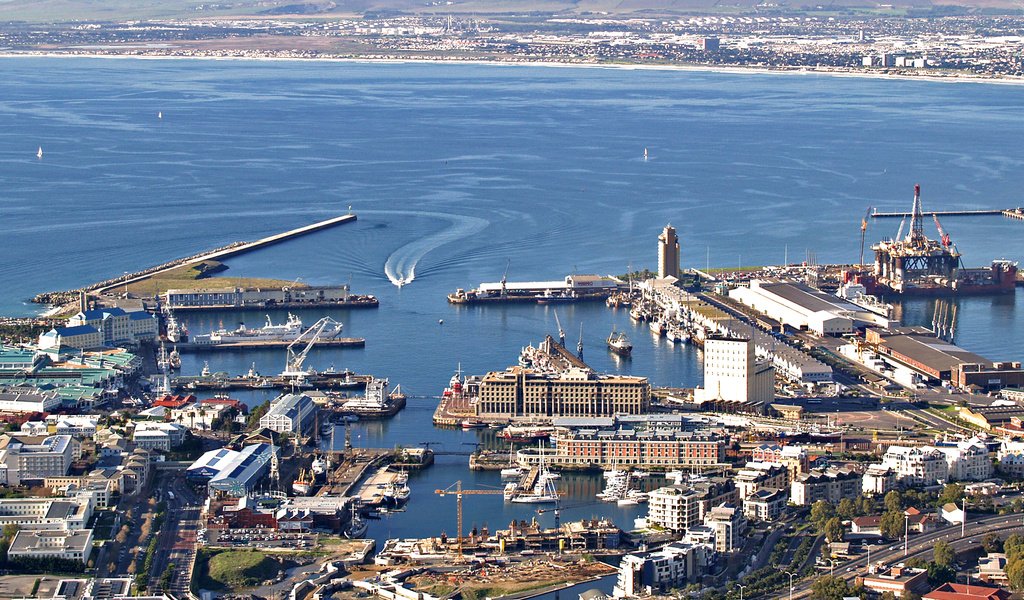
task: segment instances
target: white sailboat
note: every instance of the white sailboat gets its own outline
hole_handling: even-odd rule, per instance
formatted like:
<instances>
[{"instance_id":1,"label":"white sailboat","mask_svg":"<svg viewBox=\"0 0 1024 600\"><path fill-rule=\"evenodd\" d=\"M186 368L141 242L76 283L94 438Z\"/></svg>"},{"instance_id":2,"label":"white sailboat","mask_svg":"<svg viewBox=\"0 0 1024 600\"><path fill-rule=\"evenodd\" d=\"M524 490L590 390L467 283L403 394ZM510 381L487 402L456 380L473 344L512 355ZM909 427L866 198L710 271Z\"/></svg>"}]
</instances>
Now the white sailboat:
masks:
<instances>
[{"instance_id":1,"label":"white sailboat","mask_svg":"<svg viewBox=\"0 0 1024 600\"><path fill-rule=\"evenodd\" d=\"M158 113L158 119L162 119L162 111L161 111L159 112Z\"/></svg>"},{"instance_id":2,"label":"white sailboat","mask_svg":"<svg viewBox=\"0 0 1024 600\"><path fill-rule=\"evenodd\" d=\"M643 158L645 161L648 160L648 150L645 146L644 151Z\"/></svg>"},{"instance_id":3,"label":"white sailboat","mask_svg":"<svg viewBox=\"0 0 1024 600\"><path fill-rule=\"evenodd\" d=\"M43 151L41 147L42 146L40 146L37 151L36 157L40 159L43 158Z\"/></svg>"}]
</instances>

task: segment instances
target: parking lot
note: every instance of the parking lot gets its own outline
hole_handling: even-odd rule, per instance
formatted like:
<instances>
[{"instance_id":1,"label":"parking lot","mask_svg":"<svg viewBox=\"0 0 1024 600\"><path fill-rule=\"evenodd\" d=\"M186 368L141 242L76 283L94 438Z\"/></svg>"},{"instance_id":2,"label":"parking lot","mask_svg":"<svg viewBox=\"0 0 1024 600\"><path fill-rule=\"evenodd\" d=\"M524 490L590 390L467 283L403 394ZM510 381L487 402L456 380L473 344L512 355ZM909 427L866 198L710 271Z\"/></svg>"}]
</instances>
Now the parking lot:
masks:
<instances>
[{"instance_id":1,"label":"parking lot","mask_svg":"<svg viewBox=\"0 0 1024 600\"><path fill-rule=\"evenodd\" d=\"M314 548L317 543L317 535L312 533L296 532L283 532L260 528L247 528L243 529L223 530L210 530L200 529L198 536L199 545L260 548Z\"/></svg>"}]
</instances>

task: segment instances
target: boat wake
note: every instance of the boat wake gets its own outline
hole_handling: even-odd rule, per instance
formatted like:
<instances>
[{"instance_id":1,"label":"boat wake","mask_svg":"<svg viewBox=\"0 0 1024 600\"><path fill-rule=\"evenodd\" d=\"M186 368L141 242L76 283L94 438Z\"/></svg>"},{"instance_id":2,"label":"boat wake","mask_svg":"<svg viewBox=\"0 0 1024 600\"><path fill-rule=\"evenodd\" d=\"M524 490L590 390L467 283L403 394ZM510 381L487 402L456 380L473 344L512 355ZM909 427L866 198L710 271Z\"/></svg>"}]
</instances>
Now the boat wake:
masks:
<instances>
[{"instance_id":1,"label":"boat wake","mask_svg":"<svg viewBox=\"0 0 1024 600\"><path fill-rule=\"evenodd\" d=\"M388 257L384 266L384 273L393 284L400 288L416 279L416 266L427 253L441 246L476 233L483 230L491 222L481 218L442 213L422 212L409 212L404 214L442 219L450 222L451 226L441 231L421 237L399 248Z\"/></svg>"}]
</instances>

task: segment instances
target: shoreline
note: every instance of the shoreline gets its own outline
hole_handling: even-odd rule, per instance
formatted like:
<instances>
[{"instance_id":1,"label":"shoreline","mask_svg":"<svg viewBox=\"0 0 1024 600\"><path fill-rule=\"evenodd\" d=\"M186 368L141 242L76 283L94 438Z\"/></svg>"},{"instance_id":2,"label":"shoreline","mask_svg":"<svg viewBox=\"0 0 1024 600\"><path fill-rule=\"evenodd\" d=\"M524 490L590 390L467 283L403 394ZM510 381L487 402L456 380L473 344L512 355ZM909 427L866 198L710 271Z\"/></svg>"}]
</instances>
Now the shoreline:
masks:
<instances>
[{"instance_id":1,"label":"shoreline","mask_svg":"<svg viewBox=\"0 0 1024 600\"><path fill-rule=\"evenodd\" d=\"M66 58L144 60L177 60L257 62L312 62L368 64L414 64L475 65L486 66L609 69L647 71L719 73L737 75L779 75L824 76L895 81L915 81L941 83L964 83L1024 86L1024 77L1007 76L985 77L962 74L931 74L925 73L912 75L899 73L863 72L852 70L836 70L842 68L740 66L724 65L615 63L538 60L512 60L448 57L388 57L274 56L186 55L178 53L158 54L132 54L78 53L43 51L26 51L22 52L0 51L0 59L37 58Z\"/></svg>"}]
</instances>

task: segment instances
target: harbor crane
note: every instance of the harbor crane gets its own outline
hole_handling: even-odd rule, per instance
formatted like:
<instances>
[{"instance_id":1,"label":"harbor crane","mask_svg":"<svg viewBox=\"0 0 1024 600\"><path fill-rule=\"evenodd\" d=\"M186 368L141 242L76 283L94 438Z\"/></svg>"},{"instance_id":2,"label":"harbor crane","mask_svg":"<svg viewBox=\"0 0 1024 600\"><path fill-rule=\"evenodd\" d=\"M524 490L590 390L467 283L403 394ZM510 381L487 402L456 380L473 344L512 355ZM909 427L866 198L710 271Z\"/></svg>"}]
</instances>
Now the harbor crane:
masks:
<instances>
[{"instance_id":1,"label":"harbor crane","mask_svg":"<svg viewBox=\"0 0 1024 600\"><path fill-rule=\"evenodd\" d=\"M860 265L864 265L865 243L866 232L868 224L868 219L872 212L873 208L869 206L865 215L862 219L860 230Z\"/></svg>"},{"instance_id":2,"label":"harbor crane","mask_svg":"<svg viewBox=\"0 0 1024 600\"><path fill-rule=\"evenodd\" d=\"M285 370L281 373L282 377L301 380L309 373L303 369L303 364L310 351L319 340L322 333L330 325L339 326L342 325L330 317L323 317L302 333L287 346L287 356ZM298 353L295 349L303 343L307 345Z\"/></svg>"},{"instance_id":3,"label":"harbor crane","mask_svg":"<svg viewBox=\"0 0 1024 600\"><path fill-rule=\"evenodd\" d=\"M565 346L565 332L562 326L558 317L557 311L555 308L554 315L558 331L559 341L560 345Z\"/></svg>"},{"instance_id":4,"label":"harbor crane","mask_svg":"<svg viewBox=\"0 0 1024 600\"><path fill-rule=\"evenodd\" d=\"M577 346L577 355L580 361L583 361L583 322L580 325L580 335Z\"/></svg>"},{"instance_id":5,"label":"harbor crane","mask_svg":"<svg viewBox=\"0 0 1024 600\"><path fill-rule=\"evenodd\" d=\"M506 266L503 275L500 281L501 287L501 297L505 297L508 295L507 288L507 275L510 265L510 258L508 258Z\"/></svg>"},{"instance_id":6,"label":"harbor crane","mask_svg":"<svg viewBox=\"0 0 1024 600\"><path fill-rule=\"evenodd\" d=\"M937 215L933 213L933 219L940 237L942 245L947 248L951 246L952 244L950 236L948 235L941 225Z\"/></svg>"},{"instance_id":7,"label":"harbor crane","mask_svg":"<svg viewBox=\"0 0 1024 600\"><path fill-rule=\"evenodd\" d=\"M463 495L504 495L504 490L463 489L461 480L458 480L447 488L443 489L436 489L434 493L442 497L449 495L455 495L457 504L458 552L460 556L463 554Z\"/></svg>"}]
</instances>

